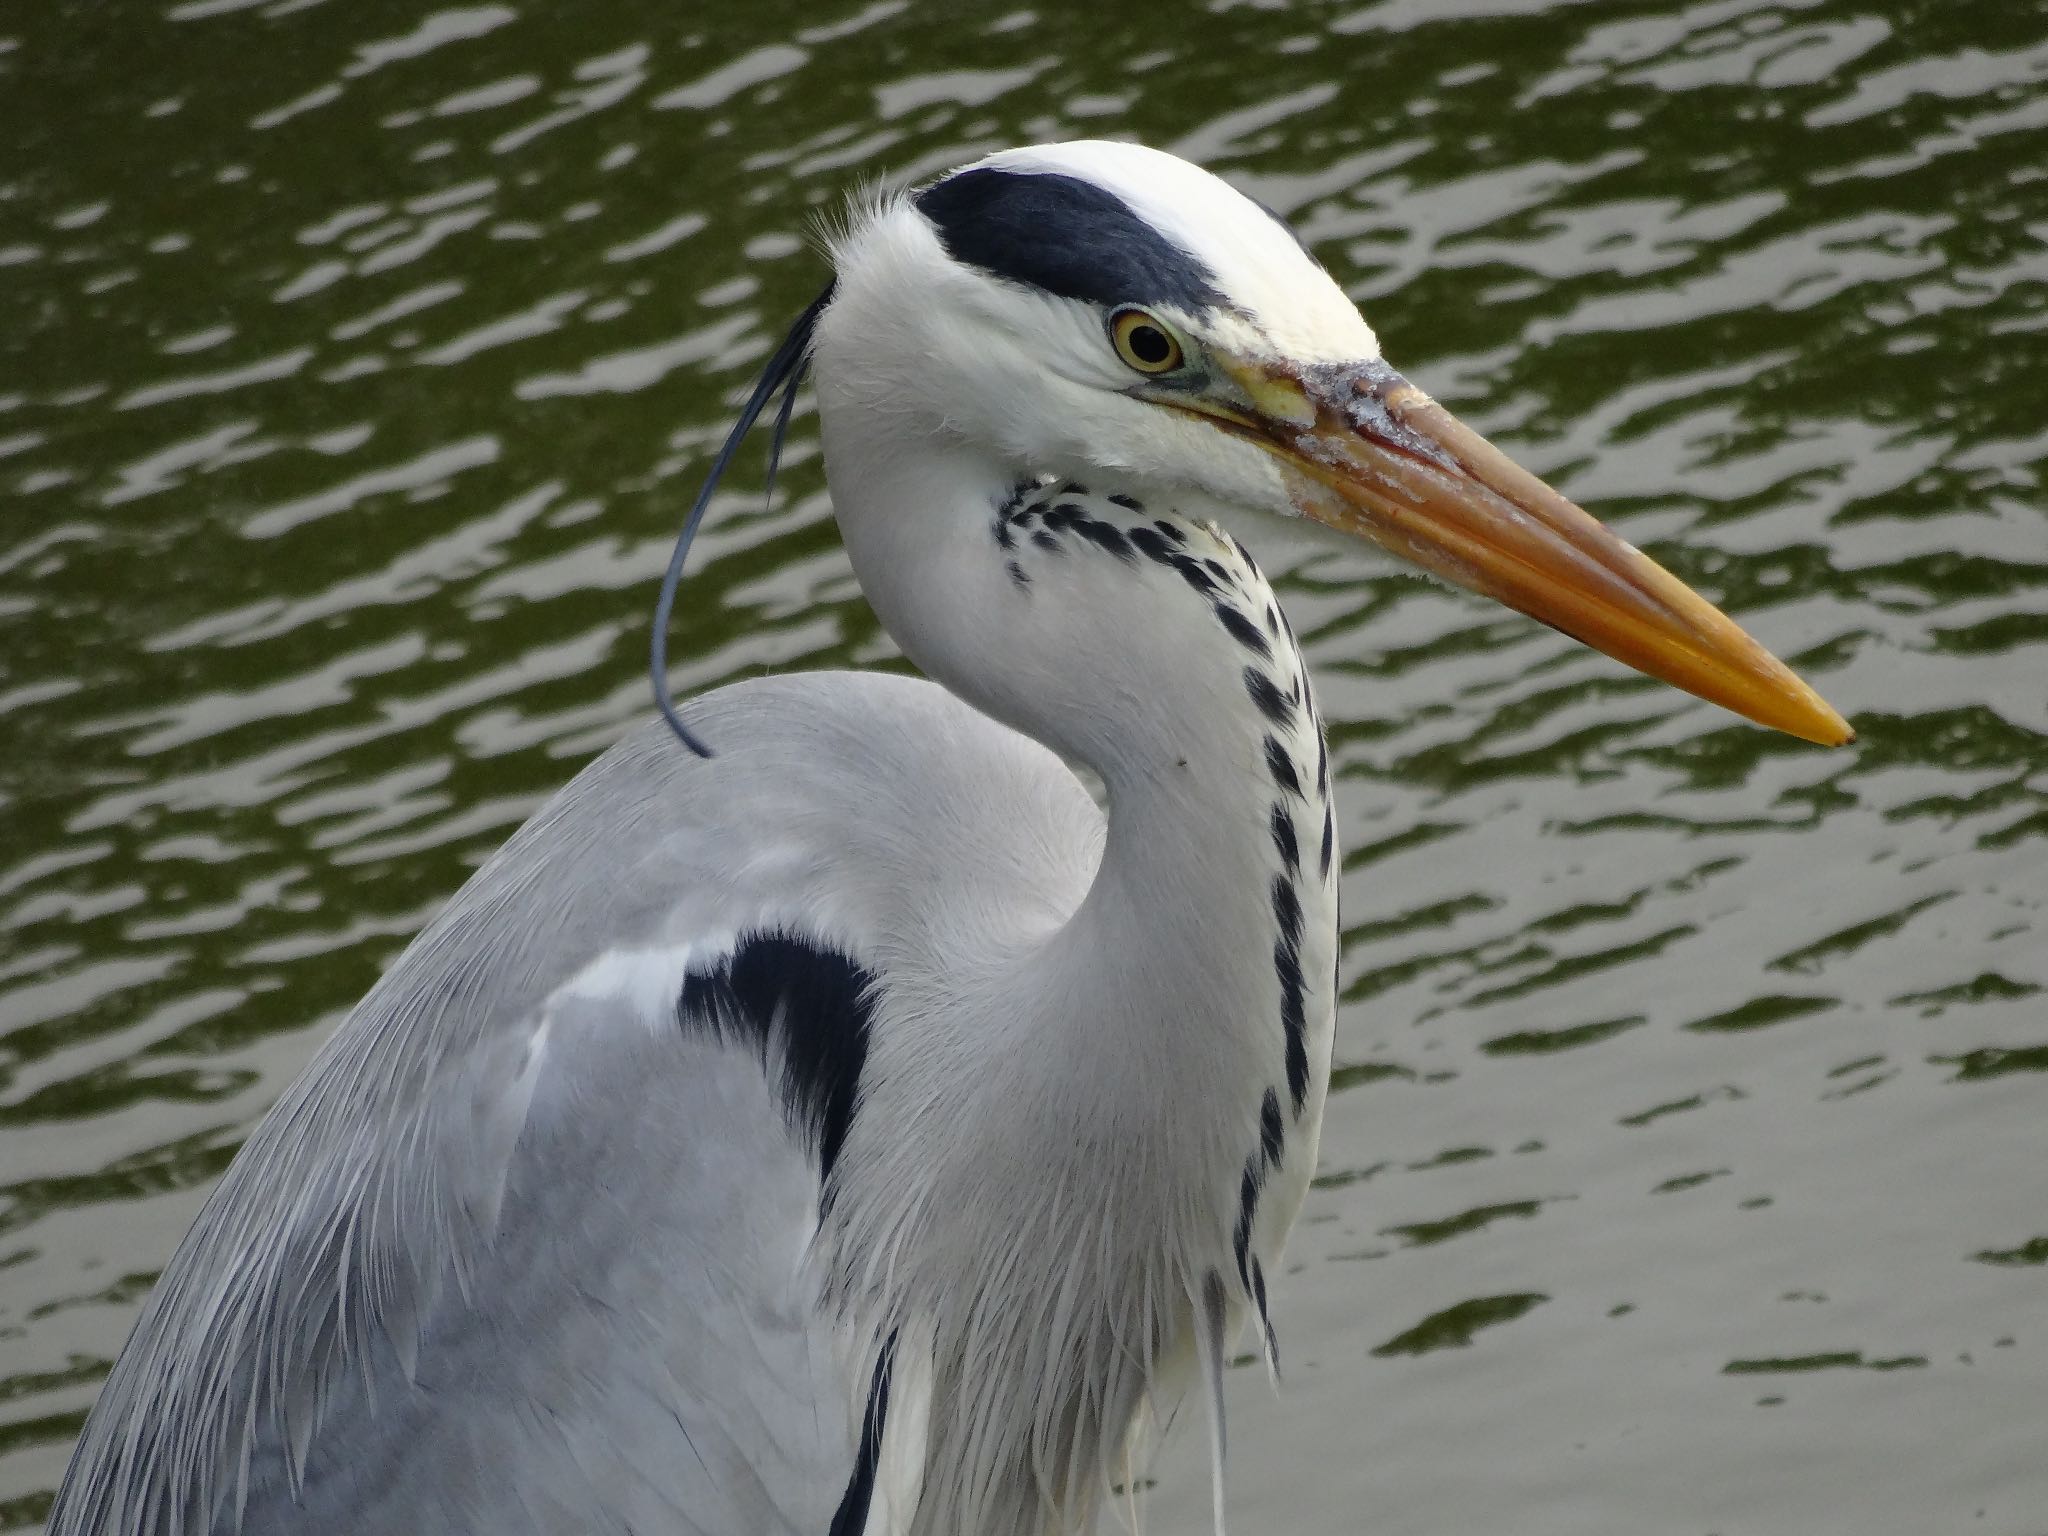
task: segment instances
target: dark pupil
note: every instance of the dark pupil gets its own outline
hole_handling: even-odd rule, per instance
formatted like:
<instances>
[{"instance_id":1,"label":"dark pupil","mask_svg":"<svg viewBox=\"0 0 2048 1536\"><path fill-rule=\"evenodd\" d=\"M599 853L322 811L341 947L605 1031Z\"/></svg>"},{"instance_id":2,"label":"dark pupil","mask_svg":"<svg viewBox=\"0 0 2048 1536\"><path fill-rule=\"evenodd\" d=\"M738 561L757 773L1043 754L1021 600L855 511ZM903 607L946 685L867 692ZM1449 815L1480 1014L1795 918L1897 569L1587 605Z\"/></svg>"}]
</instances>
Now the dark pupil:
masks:
<instances>
[{"instance_id":1,"label":"dark pupil","mask_svg":"<svg viewBox=\"0 0 2048 1536\"><path fill-rule=\"evenodd\" d=\"M1139 325L1132 328L1127 336L1127 344L1133 356L1145 364L1156 365L1166 362L1172 354L1172 345L1168 337L1157 328L1147 325Z\"/></svg>"}]
</instances>

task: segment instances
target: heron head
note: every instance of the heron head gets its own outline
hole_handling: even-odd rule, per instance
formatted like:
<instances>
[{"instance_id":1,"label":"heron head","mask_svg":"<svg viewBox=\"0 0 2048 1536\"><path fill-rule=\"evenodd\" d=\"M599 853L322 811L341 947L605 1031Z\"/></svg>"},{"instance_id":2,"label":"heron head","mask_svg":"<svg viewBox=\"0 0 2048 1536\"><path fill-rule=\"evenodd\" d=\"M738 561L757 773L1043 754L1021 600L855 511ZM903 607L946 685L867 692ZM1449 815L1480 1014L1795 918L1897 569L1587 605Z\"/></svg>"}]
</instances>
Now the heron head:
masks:
<instances>
[{"instance_id":1,"label":"heron head","mask_svg":"<svg viewBox=\"0 0 2048 1536\"><path fill-rule=\"evenodd\" d=\"M1106 474L1227 511L1313 520L1536 618L1635 668L1798 737L1833 745L1852 739L1848 724L1797 677L1704 599L1456 420L1382 359L1376 335L1344 292L1278 217L1218 178L1170 154L1123 143L1085 142L1007 150L873 206L833 242L838 294L819 329L821 368L832 350L860 360L831 380L872 410L921 418L933 436L958 436L1020 468L1072 475Z\"/></svg>"}]
</instances>

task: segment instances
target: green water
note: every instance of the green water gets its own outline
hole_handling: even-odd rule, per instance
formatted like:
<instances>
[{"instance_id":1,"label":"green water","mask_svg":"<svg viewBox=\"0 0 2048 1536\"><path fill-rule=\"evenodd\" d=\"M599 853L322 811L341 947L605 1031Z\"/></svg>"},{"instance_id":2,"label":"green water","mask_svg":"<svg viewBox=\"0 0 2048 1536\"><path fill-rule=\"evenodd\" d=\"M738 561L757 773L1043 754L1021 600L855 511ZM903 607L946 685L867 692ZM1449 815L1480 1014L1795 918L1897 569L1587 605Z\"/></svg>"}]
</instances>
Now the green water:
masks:
<instances>
[{"instance_id":1,"label":"green water","mask_svg":"<svg viewBox=\"0 0 2048 1536\"><path fill-rule=\"evenodd\" d=\"M1330 713L1344 821L1347 991L1322 1169L1277 1292L1286 1391L1234 1372L1232 1506L1239 1529L1310 1534L2048 1532L2048 513L2048 6L1982 0L1541 4L1534 0L1049 8L593 0L426 9L389 0L8 0L0 31L0 1528L34 1528L135 1307L242 1135L407 937L547 792L646 711L645 619L671 532L749 371L824 275L802 232L866 176L927 173L1011 141L1133 134L1216 166L1295 220L1415 379L1732 610L1854 719L1862 740L1832 755L1739 725L1514 618L1358 561L1297 566L1283 580ZM840 555L806 422L777 509L762 511L753 459L718 506L676 636L679 681L891 659ZM1157 1469L1153 1528L1206 1530L1201 1436L1185 1432Z\"/></svg>"}]
</instances>

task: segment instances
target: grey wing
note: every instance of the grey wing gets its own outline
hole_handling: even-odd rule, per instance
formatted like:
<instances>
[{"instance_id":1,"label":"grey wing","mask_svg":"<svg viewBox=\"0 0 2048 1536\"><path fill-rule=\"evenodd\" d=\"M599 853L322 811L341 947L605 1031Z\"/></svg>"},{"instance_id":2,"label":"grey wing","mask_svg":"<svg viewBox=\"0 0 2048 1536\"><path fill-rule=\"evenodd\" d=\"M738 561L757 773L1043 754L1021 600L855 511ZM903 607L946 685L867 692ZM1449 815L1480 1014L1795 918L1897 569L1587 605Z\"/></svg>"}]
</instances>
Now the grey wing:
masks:
<instances>
[{"instance_id":1,"label":"grey wing","mask_svg":"<svg viewBox=\"0 0 2048 1536\"><path fill-rule=\"evenodd\" d=\"M761 680L701 701L697 722L726 752L704 765L647 731L602 757L508 843L405 953L251 1137L164 1274L93 1411L51 1516L51 1536L466 1531L838 1536L860 1532L873 1472L861 1434L872 1385L846 1365L875 1343L837 1338L807 1261L832 1157L856 1100L869 1008L886 981L862 962L922 919L902 905L931 890L934 842L975 838L1002 810L1072 856L1041 872L1045 899L1062 902L1085 881L1100 825L1071 774L924 683L847 675ZM998 867L1004 890L1034 883Z\"/></svg>"},{"instance_id":2,"label":"grey wing","mask_svg":"<svg viewBox=\"0 0 2048 1536\"><path fill-rule=\"evenodd\" d=\"M675 1001L687 989L681 951L653 951L599 965L553 997L535 1027L528 1066L532 1086L490 1234L435 1279L408 1351L383 1337L357 1341L313 1408L296 1488L276 1431L258 1445L269 1474L250 1492L243 1532L410 1531L741 1533L826 1532L852 1478L856 1455L853 1398L804 1258L819 1213L820 1169L753 1039ZM849 1015L811 1021L827 1028L857 1023Z\"/></svg>"}]
</instances>

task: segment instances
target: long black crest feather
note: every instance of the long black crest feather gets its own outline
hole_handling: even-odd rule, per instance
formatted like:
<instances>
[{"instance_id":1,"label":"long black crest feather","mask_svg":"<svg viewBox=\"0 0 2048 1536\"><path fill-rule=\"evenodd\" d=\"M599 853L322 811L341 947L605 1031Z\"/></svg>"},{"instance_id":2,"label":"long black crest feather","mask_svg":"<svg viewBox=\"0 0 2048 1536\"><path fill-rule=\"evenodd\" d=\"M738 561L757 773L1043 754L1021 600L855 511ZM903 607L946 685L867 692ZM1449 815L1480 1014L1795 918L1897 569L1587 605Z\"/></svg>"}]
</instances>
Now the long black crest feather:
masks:
<instances>
[{"instance_id":1,"label":"long black crest feather","mask_svg":"<svg viewBox=\"0 0 2048 1536\"><path fill-rule=\"evenodd\" d=\"M665 721L679 740L699 757L710 758L713 750L682 721L675 705L668 677L667 642L674 601L687 556L711 500L747 435L771 402L780 394L771 442L765 492L772 502L774 483L798 391L809 365L811 344L816 324L834 295L830 284L799 316L763 369L752 393L722 445L682 527L662 582L654 614L650 650L650 670L656 702Z\"/></svg>"}]
</instances>

